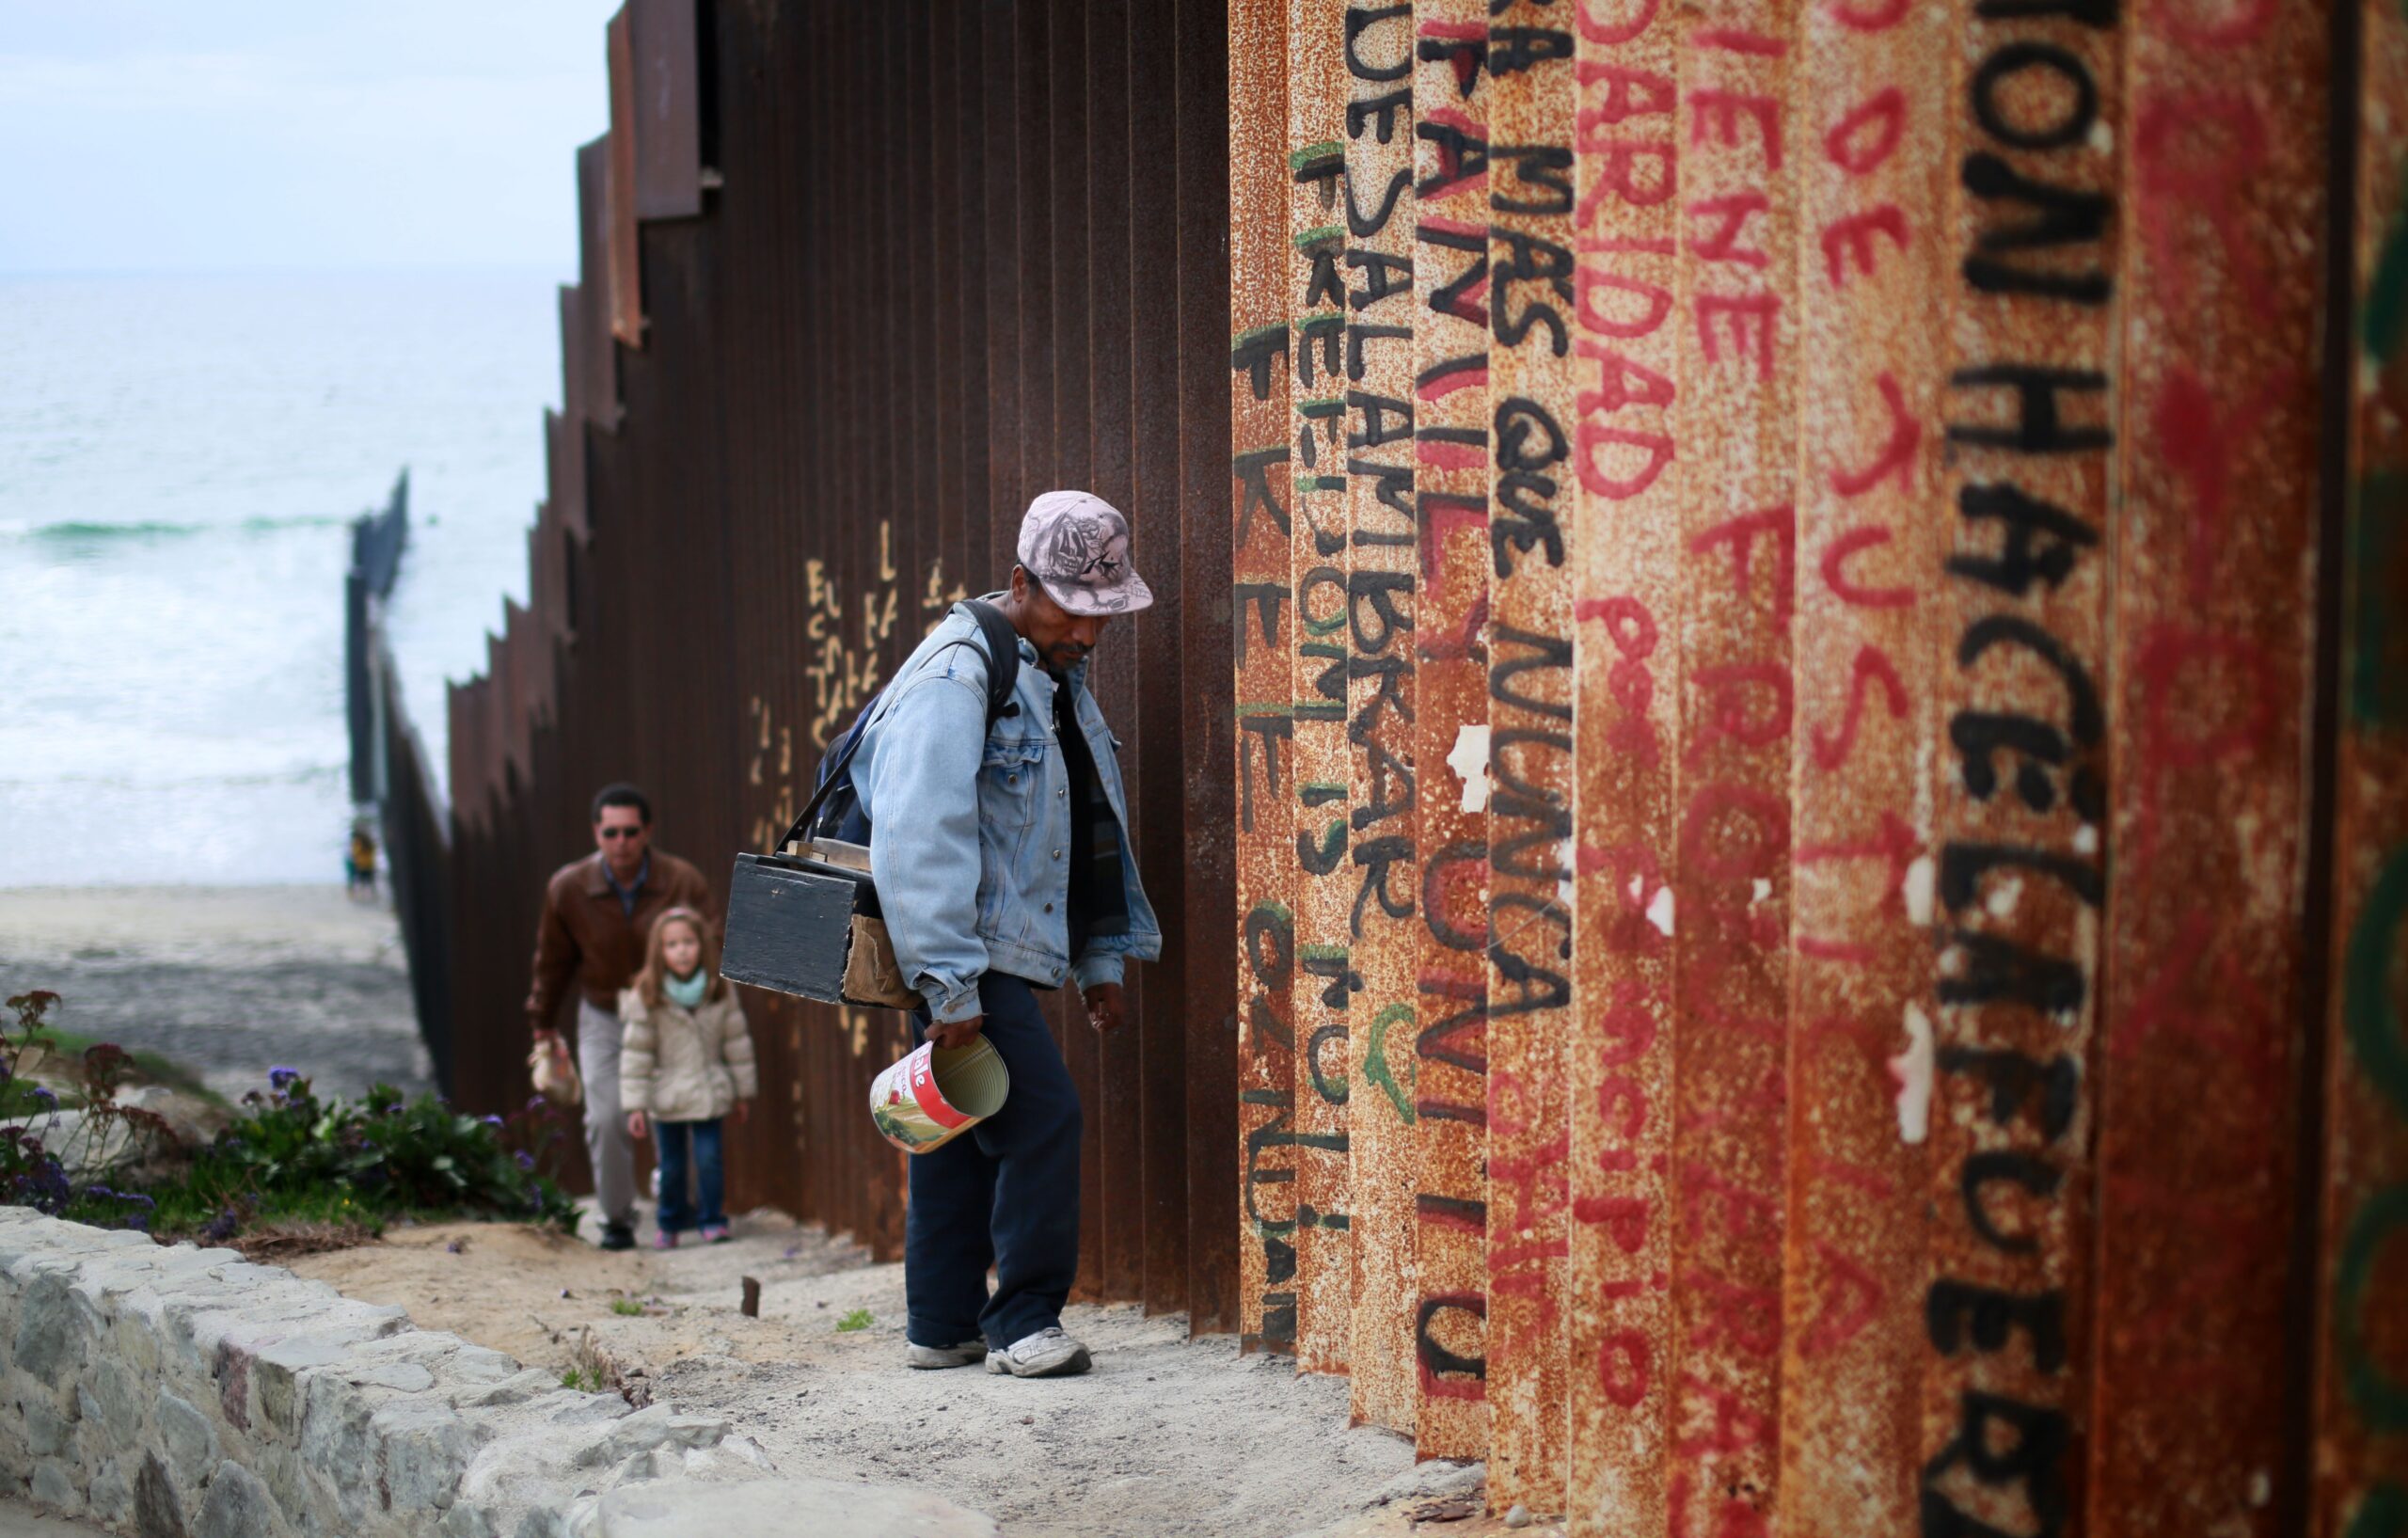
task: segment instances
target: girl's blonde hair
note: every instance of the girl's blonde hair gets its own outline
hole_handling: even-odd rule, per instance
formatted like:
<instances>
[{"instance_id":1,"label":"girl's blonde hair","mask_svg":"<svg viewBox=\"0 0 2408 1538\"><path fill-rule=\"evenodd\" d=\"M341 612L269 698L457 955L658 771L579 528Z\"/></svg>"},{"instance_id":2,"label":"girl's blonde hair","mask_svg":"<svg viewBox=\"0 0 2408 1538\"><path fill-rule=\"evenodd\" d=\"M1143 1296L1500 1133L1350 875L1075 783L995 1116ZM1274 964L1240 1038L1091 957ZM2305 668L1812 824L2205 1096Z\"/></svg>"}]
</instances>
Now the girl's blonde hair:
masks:
<instances>
[{"instance_id":1,"label":"girl's blonde hair","mask_svg":"<svg viewBox=\"0 0 2408 1538\"><path fill-rule=\"evenodd\" d=\"M665 959L665 930L673 922L683 923L694 930L701 946L700 967L710 979L705 998L714 1000L726 996L729 984L719 975L719 947L709 924L696 911L683 906L669 908L657 916L647 935L644 962L633 984L645 1005L657 1008L664 1003L664 981L670 975Z\"/></svg>"}]
</instances>

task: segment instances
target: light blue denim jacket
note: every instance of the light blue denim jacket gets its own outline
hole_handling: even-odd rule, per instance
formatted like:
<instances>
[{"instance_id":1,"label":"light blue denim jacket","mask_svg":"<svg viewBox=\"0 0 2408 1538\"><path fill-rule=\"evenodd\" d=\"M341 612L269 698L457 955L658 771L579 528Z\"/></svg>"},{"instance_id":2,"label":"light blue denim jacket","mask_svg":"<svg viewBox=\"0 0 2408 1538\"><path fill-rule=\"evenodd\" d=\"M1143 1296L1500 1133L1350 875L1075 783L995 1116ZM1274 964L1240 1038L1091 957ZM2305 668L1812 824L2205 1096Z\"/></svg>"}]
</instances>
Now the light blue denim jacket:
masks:
<instances>
[{"instance_id":1,"label":"light blue denim jacket","mask_svg":"<svg viewBox=\"0 0 2408 1538\"><path fill-rule=\"evenodd\" d=\"M1142 890L1115 740L1085 682L1085 663L1067 674L1075 710L1120 829L1129 925L1126 934L1094 937L1078 959L1068 956L1068 864L1071 847L1066 760L1055 734L1054 683L1025 639L1014 696L1020 709L981 731L986 710L985 646L974 621L958 607L922 642L877 706L851 767L854 787L871 825L872 875L901 971L941 1023L979 1014L978 979L990 968L1048 986L1070 976L1080 988L1123 979L1125 959L1154 960L1161 955L1160 925ZM971 647L938 648L967 636Z\"/></svg>"}]
</instances>

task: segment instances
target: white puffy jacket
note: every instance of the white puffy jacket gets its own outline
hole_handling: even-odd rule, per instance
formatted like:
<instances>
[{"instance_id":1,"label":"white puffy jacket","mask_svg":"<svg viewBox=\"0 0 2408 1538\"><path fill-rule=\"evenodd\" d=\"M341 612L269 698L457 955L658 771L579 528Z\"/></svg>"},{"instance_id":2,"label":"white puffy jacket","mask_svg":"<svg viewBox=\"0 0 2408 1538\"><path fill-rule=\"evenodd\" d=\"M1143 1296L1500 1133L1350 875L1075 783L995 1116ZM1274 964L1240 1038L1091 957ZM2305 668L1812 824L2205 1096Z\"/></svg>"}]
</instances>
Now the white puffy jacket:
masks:
<instances>
[{"instance_id":1,"label":"white puffy jacket","mask_svg":"<svg viewBox=\"0 0 2408 1538\"><path fill-rule=\"evenodd\" d=\"M715 1120L727 1115L736 1100L758 1096L756 1064L746 1021L732 987L722 985L722 993L689 1010L665 998L659 1007L647 1006L634 988L621 991L618 1003L624 1027L620 1097L624 1111L642 1111L664 1122Z\"/></svg>"}]
</instances>

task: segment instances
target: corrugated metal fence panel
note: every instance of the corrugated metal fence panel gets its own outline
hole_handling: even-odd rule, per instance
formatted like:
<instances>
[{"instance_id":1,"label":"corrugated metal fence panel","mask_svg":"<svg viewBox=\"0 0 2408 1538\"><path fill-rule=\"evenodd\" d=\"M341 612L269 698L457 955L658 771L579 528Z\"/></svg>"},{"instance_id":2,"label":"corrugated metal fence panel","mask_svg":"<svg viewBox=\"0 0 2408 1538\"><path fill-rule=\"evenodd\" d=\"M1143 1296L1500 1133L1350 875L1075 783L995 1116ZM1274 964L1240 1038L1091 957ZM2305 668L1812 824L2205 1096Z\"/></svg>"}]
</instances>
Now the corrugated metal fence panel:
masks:
<instances>
[{"instance_id":1,"label":"corrugated metal fence panel","mask_svg":"<svg viewBox=\"0 0 2408 1538\"><path fill-rule=\"evenodd\" d=\"M614 134L579 152L584 266L561 299L567 404L547 426L551 484L531 544L531 613L510 610L485 675L452 691L451 845L396 754L388 825L464 1102L499 1107L525 1094L519 1003L542 879L583 848L592 788L628 776L654 790L662 842L721 874L788 820L825 745L954 597L1004 580L1021 509L1038 490L1092 484L1129 511L1160 609L1112 632L1096 674L1140 809L1133 845L1174 942L1132 981L1129 1028L1099 1040L1069 996L1050 1007L1088 1112L1081 1284L1355 1377L1354 1412L1491 1467L1490 1491L1592 1533L2248 1530L2385 1531L2408 1520L2397 1232L2408 1220L2396 933L2406 893L2395 632L2408 603L2399 492L2402 24L2390 8L2191 10L1852 0L1823 7L1228 0L913 2L873 12L632 0ZM735 1188L896 1251L904 1169L861 1115L862 1085L908 1038L895 1015L749 998L770 1097L735 1143ZM2321 261L2356 220L2354 352L2321 377L2356 383L2346 546L2337 405L2316 418ZM639 195L633 261L604 237L605 156ZM2337 145L2355 201L2325 217L2320 162ZM609 337L631 293L649 313L640 354Z\"/></svg>"}]
</instances>

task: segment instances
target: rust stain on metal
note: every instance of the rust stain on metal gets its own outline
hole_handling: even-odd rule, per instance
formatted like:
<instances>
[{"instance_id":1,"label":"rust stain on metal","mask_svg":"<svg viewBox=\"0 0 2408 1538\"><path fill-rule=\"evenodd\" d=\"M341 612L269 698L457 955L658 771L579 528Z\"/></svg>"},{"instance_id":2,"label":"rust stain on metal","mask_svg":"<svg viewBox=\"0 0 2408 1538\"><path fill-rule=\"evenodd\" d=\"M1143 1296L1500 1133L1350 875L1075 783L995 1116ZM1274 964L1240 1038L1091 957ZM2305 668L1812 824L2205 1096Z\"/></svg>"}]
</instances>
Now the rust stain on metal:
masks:
<instances>
[{"instance_id":1,"label":"rust stain on metal","mask_svg":"<svg viewBox=\"0 0 2408 1538\"><path fill-rule=\"evenodd\" d=\"M1423 0L1415 7L1417 120L1414 245L1414 484L1420 584L1416 599L1418 926L1411 1096L1415 1113L1414 1334L1417 1450L1423 1457L1481 1458L1487 1454L1485 1216L1487 850L1488 373L1490 340L1482 288L1487 273L1486 0Z\"/></svg>"},{"instance_id":2,"label":"rust stain on metal","mask_svg":"<svg viewBox=\"0 0 2408 1538\"><path fill-rule=\"evenodd\" d=\"M1357 885L1348 862L1352 768L1347 737L1349 636L1347 587L1345 134L1349 89L1341 55L1345 9L1341 0L1290 0L1287 46L1290 245L1287 294L1293 334L1291 394L1291 579L1298 623L1293 655L1296 967L1291 989L1295 1030L1296 1206L1299 1307L1296 1353L1301 1371L1345 1372L1353 1310L1347 1111L1353 1000L1363 986L1351 953L1351 914Z\"/></svg>"},{"instance_id":3,"label":"rust stain on metal","mask_svg":"<svg viewBox=\"0 0 2408 1538\"><path fill-rule=\"evenodd\" d=\"M1236 720L1236 942L1240 1023L1241 1339L1247 1347L1293 1352L1297 1319L1293 1007L1290 990L1295 972L1293 675L1296 607L1289 560L1293 500L1289 425L1291 328L1289 325L1286 0L1233 0L1229 12L1231 403L1233 459L1232 638Z\"/></svg>"},{"instance_id":4,"label":"rust stain on metal","mask_svg":"<svg viewBox=\"0 0 2408 1538\"><path fill-rule=\"evenodd\" d=\"M1488 1399L1492 1417L1487 1494L1491 1508L1562 1513L1567 1491L1569 1040L1573 1034L1573 561L1576 493L1572 460L1576 395L1574 194L1575 66L1570 13L1535 0L1493 5L1487 38L1491 461L1489 517L1494 577L1489 650L1489 844Z\"/></svg>"},{"instance_id":5,"label":"rust stain on metal","mask_svg":"<svg viewBox=\"0 0 2408 1538\"><path fill-rule=\"evenodd\" d=\"M1750 1532L1768 1528L1777 1489L1784 1189L1790 857L1790 638L1795 592L1798 268L1777 254L1795 250L1798 172L1785 126L1798 10L1761 0L1729 0L1697 8L1680 40L1678 79L1692 128L1681 163L1682 232L1674 303L1681 315L1681 450L1694 475L1682 504L1678 862L1673 882L1675 991L1672 1265L1674 1351L1670 1363L1668 1512L1675 1530Z\"/></svg>"},{"instance_id":6,"label":"rust stain on metal","mask_svg":"<svg viewBox=\"0 0 2408 1538\"><path fill-rule=\"evenodd\" d=\"M623 7L608 23L607 46L610 120L604 187L610 331L617 341L631 348L642 348L644 329L637 189L637 89L630 8Z\"/></svg>"},{"instance_id":7,"label":"rust stain on metal","mask_svg":"<svg viewBox=\"0 0 2408 1538\"><path fill-rule=\"evenodd\" d=\"M1591 8L1576 16L1579 121L1601 125L1578 152L1575 341L1583 365L1573 443L1580 532L1575 547L1577 723L1576 990L1578 1027L1571 1041L1570 1156L1569 1516L1573 1534L1650 1538L1666 1530L1673 1350L1671 1278L1675 1206L1669 1181L1673 1131L1673 880L1677 869L1678 704L1683 687L1680 520L1702 483L1677 448L1682 321L1673 303L1682 217L1675 197L1683 136L1677 103L1679 23L1660 7Z\"/></svg>"},{"instance_id":8,"label":"rust stain on metal","mask_svg":"<svg viewBox=\"0 0 2408 1538\"><path fill-rule=\"evenodd\" d=\"M2043 49L2079 85L2050 99L2092 103L2102 124L2121 123L2121 36L2110 12L2084 29L1974 2L1952 8L1949 158L1956 174L1940 236L1956 278L1946 302L1940 414L1949 550L1939 574L1941 631L1926 659L1950 744L1936 776L1932 864L1910 872L1910 901L1928 891L1939 947L1929 1051L1918 1042L1900 1065L1903 1097L1928 1106L1931 1218L1925 1306L1927 1342L1919 1491L1925 1520L2064 1530L2081 1509L2088 1410L2094 1039L2109 872L2105 821L2108 626L2114 545L2112 363L2117 355L2115 132L2064 138L2027 130L2047 71L2018 80L2017 63ZM2014 235L2028 207L2013 191L2039 183L2087 213L2045 246Z\"/></svg>"},{"instance_id":9,"label":"rust stain on metal","mask_svg":"<svg viewBox=\"0 0 2408 1538\"><path fill-rule=\"evenodd\" d=\"M1348 1112L1353 1315L1347 1353L1352 1418L1410 1434L1416 1424L1413 1107L1418 880L1415 816L1419 779L1412 734L1416 707L1417 517L1414 497L1414 27L1410 5L1347 6L1342 22L1349 94L1343 158L1346 227L1345 502L1351 850L1350 963L1363 987L1350 1007Z\"/></svg>"},{"instance_id":10,"label":"rust stain on metal","mask_svg":"<svg viewBox=\"0 0 2408 1538\"><path fill-rule=\"evenodd\" d=\"M1793 144L1798 160L1799 438L1794 684L1788 1216L1784 1275L1780 1524L1796 1533L1907 1532L1916 1525L1922 1402L1927 1128L1900 1098L1894 1067L1930 1046L1931 945L1909 882L1930 845L1937 712L1928 666L1940 626L1937 572L1948 545L1935 420L1942 359L1925 306L1948 270L1941 243L1947 18L1941 9L1899 7L1865 16L1820 7L1801 10Z\"/></svg>"},{"instance_id":11,"label":"rust stain on metal","mask_svg":"<svg viewBox=\"0 0 2408 1538\"><path fill-rule=\"evenodd\" d=\"M2122 172L2134 220L2121 251L2120 509L2114 618L2116 733L2112 772L2109 978L2099 1075L2097 1334L2088 1512L2090 1531L2274 1532L2289 1500L2268 1499L2284 1458L2287 1343L2305 990L2305 744L2313 690L2316 506L2319 427L2314 372L2325 200L2325 9L2301 6L2239 11L2209 30L2189 11L2139 7L2128 24ZM2032 138L2086 127L2059 87L2052 94L1995 92L1998 112Z\"/></svg>"},{"instance_id":12,"label":"rust stain on metal","mask_svg":"<svg viewBox=\"0 0 2408 1538\"><path fill-rule=\"evenodd\" d=\"M2310 1532L2335 1537L2401 1530L2408 1519L2408 1351L2400 1325L2401 1260L2408 1247L2408 989L2402 986L2403 925L2408 925L2408 328L2398 302L2408 275L2408 139L2396 128L2408 107L2408 21L2395 6L2362 6L2360 106L2353 284L2358 298L2342 608L2338 751L2335 782L2335 883L2332 1007L2327 1038L2322 1213Z\"/></svg>"}]
</instances>

